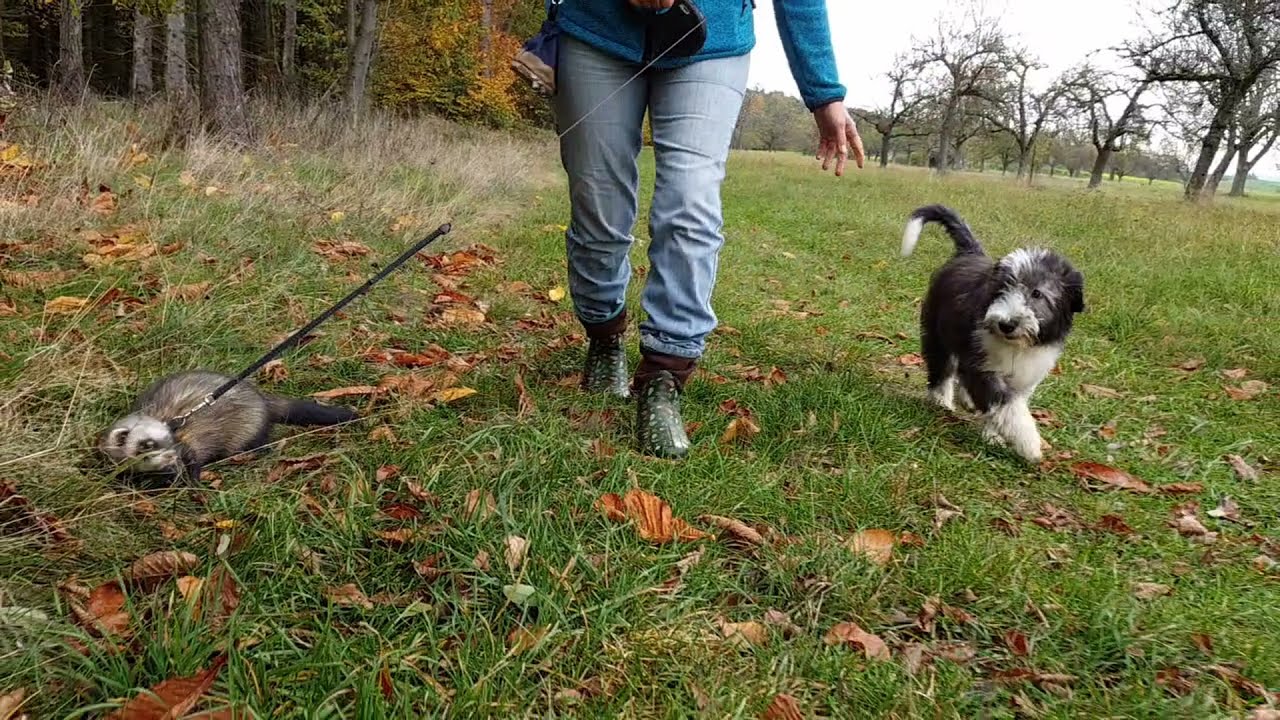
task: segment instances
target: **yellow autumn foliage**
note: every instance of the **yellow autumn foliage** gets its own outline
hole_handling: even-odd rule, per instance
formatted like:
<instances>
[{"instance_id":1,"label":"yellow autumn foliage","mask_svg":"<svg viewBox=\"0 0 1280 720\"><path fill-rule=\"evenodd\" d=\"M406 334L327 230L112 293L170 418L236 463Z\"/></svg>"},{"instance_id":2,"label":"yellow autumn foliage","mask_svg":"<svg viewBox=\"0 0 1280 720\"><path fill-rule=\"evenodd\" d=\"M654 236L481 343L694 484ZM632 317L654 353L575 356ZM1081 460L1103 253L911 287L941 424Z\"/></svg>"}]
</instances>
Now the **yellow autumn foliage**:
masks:
<instances>
[{"instance_id":1,"label":"yellow autumn foliage","mask_svg":"<svg viewBox=\"0 0 1280 720\"><path fill-rule=\"evenodd\" d=\"M459 121L472 121L506 127L525 122L528 90L509 66L525 38L503 30L512 24L515 0L492 0L488 26L486 30L481 0L410 0L387 17L381 38L379 65L374 78L374 92L380 104L401 111L426 111Z\"/></svg>"}]
</instances>

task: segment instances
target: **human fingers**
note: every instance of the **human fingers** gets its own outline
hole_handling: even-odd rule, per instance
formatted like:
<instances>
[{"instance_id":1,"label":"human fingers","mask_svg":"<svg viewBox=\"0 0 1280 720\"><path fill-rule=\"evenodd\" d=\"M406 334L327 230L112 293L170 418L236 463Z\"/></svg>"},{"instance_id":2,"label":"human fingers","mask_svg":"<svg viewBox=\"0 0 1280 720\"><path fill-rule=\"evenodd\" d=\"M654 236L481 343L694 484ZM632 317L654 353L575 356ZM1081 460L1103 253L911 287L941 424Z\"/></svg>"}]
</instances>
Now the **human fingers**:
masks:
<instances>
[{"instance_id":1,"label":"human fingers","mask_svg":"<svg viewBox=\"0 0 1280 720\"><path fill-rule=\"evenodd\" d=\"M848 125L848 140L851 147L851 153L857 167L861 169L864 165L865 157L865 152L862 140L854 122L850 121Z\"/></svg>"},{"instance_id":2,"label":"human fingers","mask_svg":"<svg viewBox=\"0 0 1280 720\"><path fill-rule=\"evenodd\" d=\"M822 161L821 168L824 172L829 169L831 160L834 154L833 150L833 146L830 140L824 138L820 143L819 154L819 159Z\"/></svg>"}]
</instances>

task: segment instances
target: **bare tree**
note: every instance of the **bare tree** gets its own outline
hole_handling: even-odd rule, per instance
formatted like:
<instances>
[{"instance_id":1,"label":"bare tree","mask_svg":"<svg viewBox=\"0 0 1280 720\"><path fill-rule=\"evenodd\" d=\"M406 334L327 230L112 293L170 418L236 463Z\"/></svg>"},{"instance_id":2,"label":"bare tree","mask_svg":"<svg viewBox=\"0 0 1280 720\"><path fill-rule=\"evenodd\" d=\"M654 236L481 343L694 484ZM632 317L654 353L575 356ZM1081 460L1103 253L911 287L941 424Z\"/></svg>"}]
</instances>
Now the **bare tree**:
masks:
<instances>
[{"instance_id":1,"label":"bare tree","mask_svg":"<svg viewBox=\"0 0 1280 720\"><path fill-rule=\"evenodd\" d=\"M59 94L69 98L79 98L86 90L86 79L84 71L82 10L82 0L59 0L59 53L55 76L55 86Z\"/></svg>"},{"instance_id":2,"label":"bare tree","mask_svg":"<svg viewBox=\"0 0 1280 720\"><path fill-rule=\"evenodd\" d=\"M1179 0L1163 16L1163 26L1148 39L1130 44L1126 49L1133 61L1155 81L1207 83L1213 85L1216 102L1185 192L1186 199L1197 200L1205 196L1212 165L1230 128L1236 110L1260 79L1280 63L1280 0Z\"/></svg>"},{"instance_id":3,"label":"bare tree","mask_svg":"<svg viewBox=\"0 0 1280 720\"><path fill-rule=\"evenodd\" d=\"M165 91L171 103L190 96L190 88L188 77L186 23L186 14L182 2L177 2L165 15L166 34L165 57Z\"/></svg>"},{"instance_id":4,"label":"bare tree","mask_svg":"<svg viewBox=\"0 0 1280 720\"><path fill-rule=\"evenodd\" d=\"M1244 196L1248 176L1256 165L1271 149L1280 137L1280 71L1273 71L1267 79L1257 85L1241 105L1236 114L1233 129L1234 141L1228 146L1232 149L1227 158L1234 157L1237 164L1229 196Z\"/></svg>"},{"instance_id":5,"label":"bare tree","mask_svg":"<svg viewBox=\"0 0 1280 720\"><path fill-rule=\"evenodd\" d=\"M1112 153L1121 150L1128 136L1144 134L1148 125L1144 113L1148 108L1140 102L1153 82L1148 77L1134 79L1100 71L1088 63L1068 73L1063 84L1066 99L1085 116L1089 137L1096 153L1088 184L1089 189L1100 186ZM1111 106L1118 102L1124 102L1119 115L1112 116Z\"/></svg>"},{"instance_id":6,"label":"bare tree","mask_svg":"<svg viewBox=\"0 0 1280 720\"><path fill-rule=\"evenodd\" d=\"M138 99L144 99L152 94L154 87L152 70L153 56L152 52L157 25L154 19L140 7L135 7L133 15L133 48L131 86L131 94Z\"/></svg>"},{"instance_id":7,"label":"bare tree","mask_svg":"<svg viewBox=\"0 0 1280 720\"><path fill-rule=\"evenodd\" d=\"M1046 123L1053 115L1066 88L1062 83L1056 81L1047 88L1038 92L1032 90L1028 82L1028 74L1046 67L1024 49L1018 48L1008 53L1005 62L1006 76L993 100L982 113L984 118L996 132L1006 133L1012 138L1018 150L1017 178L1029 175L1028 170L1035 145Z\"/></svg>"},{"instance_id":8,"label":"bare tree","mask_svg":"<svg viewBox=\"0 0 1280 720\"><path fill-rule=\"evenodd\" d=\"M917 72L904 56L899 56L895 61L893 68L885 75L892 84L892 95L889 105L870 112L853 111L862 119L873 125L881 137L879 157L879 164L882 168L887 166L891 151L892 139L903 134L901 126L910 123L921 106L932 99L918 89L916 81ZM907 133L913 136L922 134L918 131Z\"/></svg>"},{"instance_id":9,"label":"bare tree","mask_svg":"<svg viewBox=\"0 0 1280 720\"><path fill-rule=\"evenodd\" d=\"M201 103L201 115L207 127L238 143L247 141L250 133L244 93L241 48L240 0L206 0L202 4L200 15Z\"/></svg>"},{"instance_id":10,"label":"bare tree","mask_svg":"<svg viewBox=\"0 0 1280 720\"><path fill-rule=\"evenodd\" d=\"M994 19L972 15L960 26L940 19L936 34L915 46L913 68L917 72L936 71L935 83L940 115L938 131L937 171L943 175L950 167L955 134L959 123L962 103L965 98L982 96L985 86L998 76L1001 56L1005 46L1004 35Z\"/></svg>"},{"instance_id":11,"label":"bare tree","mask_svg":"<svg viewBox=\"0 0 1280 720\"><path fill-rule=\"evenodd\" d=\"M347 97L352 118L357 117L362 109L366 93L366 85L373 56L374 44L377 26L378 0L363 0L358 28L349 66L347 89Z\"/></svg>"}]
</instances>

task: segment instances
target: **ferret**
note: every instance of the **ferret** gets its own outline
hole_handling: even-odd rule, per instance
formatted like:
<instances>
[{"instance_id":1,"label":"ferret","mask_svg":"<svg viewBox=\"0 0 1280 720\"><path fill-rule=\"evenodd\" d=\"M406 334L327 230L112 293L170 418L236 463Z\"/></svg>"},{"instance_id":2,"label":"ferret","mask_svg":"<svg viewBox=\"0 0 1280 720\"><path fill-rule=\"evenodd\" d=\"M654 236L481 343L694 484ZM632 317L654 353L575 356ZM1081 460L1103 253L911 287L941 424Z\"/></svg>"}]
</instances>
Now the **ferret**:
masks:
<instances>
[{"instance_id":1,"label":"ferret","mask_svg":"<svg viewBox=\"0 0 1280 720\"><path fill-rule=\"evenodd\" d=\"M191 415L178 428L175 421L232 378L214 372L195 370L175 374L155 381L140 395L128 415L115 422L99 439L98 450L112 462L138 474L184 476L193 483L198 481L202 466L243 452L260 448L267 443L273 425L277 423L295 426L331 426L355 420L359 415L350 408L325 405L311 401L264 394L246 380L237 384L214 402Z\"/></svg>"}]
</instances>

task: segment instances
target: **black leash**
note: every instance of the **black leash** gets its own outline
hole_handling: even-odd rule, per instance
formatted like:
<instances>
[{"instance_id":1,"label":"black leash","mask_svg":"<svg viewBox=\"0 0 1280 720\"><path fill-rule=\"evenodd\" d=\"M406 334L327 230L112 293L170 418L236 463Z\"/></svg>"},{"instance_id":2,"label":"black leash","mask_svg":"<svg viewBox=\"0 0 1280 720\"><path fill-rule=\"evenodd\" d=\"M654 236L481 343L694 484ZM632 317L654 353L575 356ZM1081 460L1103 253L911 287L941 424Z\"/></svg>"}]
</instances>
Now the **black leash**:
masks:
<instances>
[{"instance_id":1,"label":"black leash","mask_svg":"<svg viewBox=\"0 0 1280 720\"><path fill-rule=\"evenodd\" d=\"M232 388L250 377L352 301L367 291L414 256L428 245L451 231L451 224L446 223L440 226L426 237L418 242L355 290L280 343L233 379L228 381L206 396L195 406L182 415L167 422L172 432L183 427L191 415L211 405Z\"/></svg>"}]
</instances>

